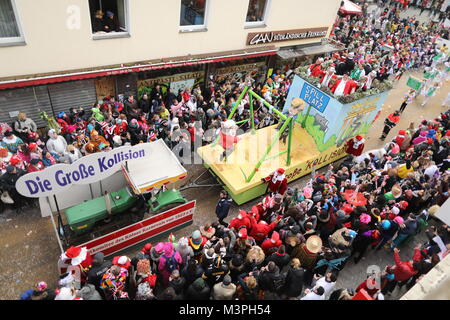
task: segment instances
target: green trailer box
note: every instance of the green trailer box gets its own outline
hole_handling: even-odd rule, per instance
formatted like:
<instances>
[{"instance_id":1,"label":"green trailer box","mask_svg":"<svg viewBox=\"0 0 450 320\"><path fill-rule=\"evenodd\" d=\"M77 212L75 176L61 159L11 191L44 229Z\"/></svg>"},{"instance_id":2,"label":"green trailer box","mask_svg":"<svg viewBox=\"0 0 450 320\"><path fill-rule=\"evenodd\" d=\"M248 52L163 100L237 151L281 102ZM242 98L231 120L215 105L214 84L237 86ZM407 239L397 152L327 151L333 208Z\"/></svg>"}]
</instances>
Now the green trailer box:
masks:
<instances>
[{"instance_id":1,"label":"green trailer box","mask_svg":"<svg viewBox=\"0 0 450 320\"><path fill-rule=\"evenodd\" d=\"M88 231L92 229L95 223L104 219L108 218L108 211L106 205L105 197L110 197L111 209L111 214L116 214L125 211L134 205L137 199L136 197L132 195L128 188L125 188L120 190L82 203L67 209L65 212L67 222L70 227L77 235Z\"/></svg>"}]
</instances>

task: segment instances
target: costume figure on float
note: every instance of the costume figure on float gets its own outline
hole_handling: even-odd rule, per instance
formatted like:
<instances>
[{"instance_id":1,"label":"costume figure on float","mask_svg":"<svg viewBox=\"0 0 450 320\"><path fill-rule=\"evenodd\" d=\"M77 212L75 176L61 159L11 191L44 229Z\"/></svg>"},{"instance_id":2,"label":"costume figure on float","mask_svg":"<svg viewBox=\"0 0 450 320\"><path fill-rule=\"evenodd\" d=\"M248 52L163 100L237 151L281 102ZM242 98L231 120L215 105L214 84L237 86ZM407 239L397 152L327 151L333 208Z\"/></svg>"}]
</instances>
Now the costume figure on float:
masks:
<instances>
[{"instance_id":1,"label":"costume figure on float","mask_svg":"<svg viewBox=\"0 0 450 320\"><path fill-rule=\"evenodd\" d=\"M363 89L364 91L368 90L372 88L373 81L376 77L377 75L376 71L371 71L368 75L364 77L365 81L364 82Z\"/></svg>"},{"instance_id":2,"label":"costume figure on float","mask_svg":"<svg viewBox=\"0 0 450 320\"><path fill-rule=\"evenodd\" d=\"M327 70L327 72L323 74L323 75L318 86L319 88L324 87L331 87L331 81L332 79L336 79L337 77L335 74L335 68L333 67L329 67Z\"/></svg>"},{"instance_id":3,"label":"costume figure on float","mask_svg":"<svg viewBox=\"0 0 450 320\"><path fill-rule=\"evenodd\" d=\"M268 189L271 193L275 194L278 193L282 195L286 192L288 184L287 179L285 176L285 171L283 168L279 168L267 177L261 179L263 182L268 184Z\"/></svg>"},{"instance_id":4,"label":"costume figure on float","mask_svg":"<svg viewBox=\"0 0 450 320\"><path fill-rule=\"evenodd\" d=\"M324 72L321 68L321 64L325 61L324 60L323 58L318 58L315 63L309 66L307 70L307 75L310 76L314 77L318 77L322 76Z\"/></svg>"},{"instance_id":5,"label":"costume figure on float","mask_svg":"<svg viewBox=\"0 0 450 320\"><path fill-rule=\"evenodd\" d=\"M303 99L299 98L295 98L291 100L291 105L289 108L287 112L282 112L288 117L292 117L292 121L295 121L298 115L298 114L302 112L306 103ZM284 132L281 134L280 138L283 142L284 145L289 132L288 128L285 128ZM286 121L280 121L279 126L278 124L277 130L280 130L283 125Z\"/></svg>"},{"instance_id":6,"label":"costume figure on float","mask_svg":"<svg viewBox=\"0 0 450 320\"><path fill-rule=\"evenodd\" d=\"M362 136L358 135L348 141L346 145L347 145L346 151L347 153L355 156L359 156L361 155L364 148L364 144L365 140Z\"/></svg>"},{"instance_id":7,"label":"costume figure on float","mask_svg":"<svg viewBox=\"0 0 450 320\"><path fill-rule=\"evenodd\" d=\"M331 89L332 93L336 96L341 96L353 93L356 89L357 85L357 83L351 79L348 75L349 74L344 74L342 78L342 79L337 80Z\"/></svg>"},{"instance_id":8,"label":"costume figure on float","mask_svg":"<svg viewBox=\"0 0 450 320\"><path fill-rule=\"evenodd\" d=\"M222 123L222 128L220 134L219 142L222 147L224 150L222 154L221 153L220 161L224 160L225 158L225 162L227 158L234 150L234 146L239 140L240 139L236 136L237 126L234 120L227 120Z\"/></svg>"}]
</instances>

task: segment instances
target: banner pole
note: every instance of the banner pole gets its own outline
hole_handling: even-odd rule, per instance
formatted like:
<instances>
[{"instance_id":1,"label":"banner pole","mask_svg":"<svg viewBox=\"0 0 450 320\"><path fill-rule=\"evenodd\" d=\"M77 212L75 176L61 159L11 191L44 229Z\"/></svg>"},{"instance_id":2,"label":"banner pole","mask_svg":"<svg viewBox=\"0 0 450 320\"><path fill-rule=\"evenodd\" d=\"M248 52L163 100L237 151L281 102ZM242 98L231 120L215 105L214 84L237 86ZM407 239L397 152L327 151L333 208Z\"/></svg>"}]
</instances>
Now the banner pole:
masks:
<instances>
[{"instance_id":1,"label":"banner pole","mask_svg":"<svg viewBox=\"0 0 450 320\"><path fill-rule=\"evenodd\" d=\"M61 254L65 252L64 251L59 235L56 225L55 221L54 220L53 213L50 206L50 215L52 223L55 233L57 239L61 252ZM59 210L58 205L56 201L56 197L54 196L55 203L58 209L58 213L59 215ZM47 197L47 198L49 202L49 197Z\"/></svg>"}]
</instances>

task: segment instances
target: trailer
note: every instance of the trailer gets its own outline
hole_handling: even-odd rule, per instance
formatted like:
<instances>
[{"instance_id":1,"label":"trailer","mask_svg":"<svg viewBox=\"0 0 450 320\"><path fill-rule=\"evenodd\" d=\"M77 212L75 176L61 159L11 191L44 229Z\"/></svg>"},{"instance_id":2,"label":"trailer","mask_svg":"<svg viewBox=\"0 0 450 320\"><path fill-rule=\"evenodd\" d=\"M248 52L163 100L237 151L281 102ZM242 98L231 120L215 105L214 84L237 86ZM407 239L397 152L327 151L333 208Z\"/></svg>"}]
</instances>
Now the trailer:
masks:
<instances>
[{"instance_id":1,"label":"trailer","mask_svg":"<svg viewBox=\"0 0 450 320\"><path fill-rule=\"evenodd\" d=\"M187 177L187 172L173 153L161 139L153 142L119 148L83 157L72 164L58 164L39 172L35 172L22 176L15 185L18 191L25 196L39 197L41 206L41 214L48 210L57 235L61 251L72 245L87 247L92 254L102 251L105 255L110 255L150 239L192 224L196 201L186 199L180 190L175 188L176 183ZM57 223L53 220L56 212Z\"/></svg>"}]
</instances>

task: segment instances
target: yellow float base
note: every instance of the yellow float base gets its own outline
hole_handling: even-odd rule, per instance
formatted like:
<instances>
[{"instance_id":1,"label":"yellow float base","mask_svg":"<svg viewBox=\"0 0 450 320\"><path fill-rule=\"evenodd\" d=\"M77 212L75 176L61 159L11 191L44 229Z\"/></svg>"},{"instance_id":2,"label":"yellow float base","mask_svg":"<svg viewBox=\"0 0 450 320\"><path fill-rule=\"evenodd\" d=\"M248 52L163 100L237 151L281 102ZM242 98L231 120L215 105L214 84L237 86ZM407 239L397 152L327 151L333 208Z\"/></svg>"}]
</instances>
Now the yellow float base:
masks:
<instances>
[{"instance_id":1,"label":"yellow float base","mask_svg":"<svg viewBox=\"0 0 450 320\"><path fill-rule=\"evenodd\" d=\"M345 156L345 146L337 147L331 147L323 152L319 152L313 139L300 125L295 124L292 134L291 155L291 163L287 166L287 145L280 140L276 142L271 151L249 183L245 180L251 173L271 143L277 132L276 125L239 135L240 140L235 146L233 151L224 162L219 160L223 150L219 143L214 146L212 144L198 148L197 152L204 162L205 167L209 168L212 172L224 186L236 203L242 204L264 194L266 190L266 185L262 183L261 179L267 176L280 167L285 169L288 181L293 181L311 172L314 166L318 169ZM281 151L285 153L278 155Z\"/></svg>"}]
</instances>

